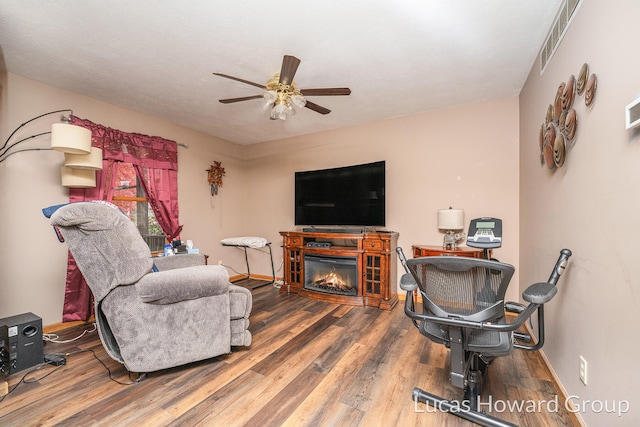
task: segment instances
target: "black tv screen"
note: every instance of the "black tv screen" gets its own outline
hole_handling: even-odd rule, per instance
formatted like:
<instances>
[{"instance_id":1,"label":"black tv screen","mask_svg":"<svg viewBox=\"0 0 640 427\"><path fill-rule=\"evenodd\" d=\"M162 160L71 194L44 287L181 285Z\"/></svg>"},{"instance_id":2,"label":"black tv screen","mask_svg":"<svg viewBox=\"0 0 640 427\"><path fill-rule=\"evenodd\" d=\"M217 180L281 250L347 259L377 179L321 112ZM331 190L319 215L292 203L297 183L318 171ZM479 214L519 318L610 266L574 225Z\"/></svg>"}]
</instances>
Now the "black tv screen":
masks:
<instances>
[{"instance_id":1,"label":"black tv screen","mask_svg":"<svg viewBox=\"0 0 640 427\"><path fill-rule=\"evenodd\" d=\"M385 161L328 169L299 172L295 172L295 225L318 226L385 226Z\"/></svg>"}]
</instances>

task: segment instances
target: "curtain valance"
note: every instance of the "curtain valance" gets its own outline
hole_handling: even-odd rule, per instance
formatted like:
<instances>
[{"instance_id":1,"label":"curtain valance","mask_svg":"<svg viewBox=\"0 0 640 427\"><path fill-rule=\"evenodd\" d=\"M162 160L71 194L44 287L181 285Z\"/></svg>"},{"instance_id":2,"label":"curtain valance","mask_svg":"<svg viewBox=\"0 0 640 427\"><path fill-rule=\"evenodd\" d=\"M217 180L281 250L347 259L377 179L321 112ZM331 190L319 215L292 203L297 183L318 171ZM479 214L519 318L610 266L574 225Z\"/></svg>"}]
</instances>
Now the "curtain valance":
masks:
<instances>
[{"instance_id":1,"label":"curtain valance","mask_svg":"<svg viewBox=\"0 0 640 427\"><path fill-rule=\"evenodd\" d=\"M102 149L104 159L124 162L148 168L160 169L177 170L177 143L157 136L151 136L135 133L125 132L107 127L72 115L70 123L91 130L92 134L92 145Z\"/></svg>"}]
</instances>

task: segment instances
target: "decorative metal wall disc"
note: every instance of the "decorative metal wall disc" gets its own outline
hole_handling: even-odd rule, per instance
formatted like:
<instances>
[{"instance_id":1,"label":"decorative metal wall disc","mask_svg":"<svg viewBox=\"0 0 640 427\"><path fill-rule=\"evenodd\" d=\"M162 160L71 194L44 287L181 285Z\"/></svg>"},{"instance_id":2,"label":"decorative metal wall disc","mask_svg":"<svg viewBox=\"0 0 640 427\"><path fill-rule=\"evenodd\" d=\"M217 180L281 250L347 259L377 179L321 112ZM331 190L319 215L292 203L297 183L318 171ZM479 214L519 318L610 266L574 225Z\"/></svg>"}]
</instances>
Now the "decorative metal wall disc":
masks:
<instances>
[{"instance_id":1,"label":"decorative metal wall disc","mask_svg":"<svg viewBox=\"0 0 640 427\"><path fill-rule=\"evenodd\" d=\"M553 121L557 123L562 112L563 108L563 95L565 88L565 84L564 82L559 85L554 102L554 108Z\"/></svg>"},{"instance_id":2,"label":"decorative metal wall disc","mask_svg":"<svg viewBox=\"0 0 640 427\"><path fill-rule=\"evenodd\" d=\"M542 155L544 159L544 163L550 168L552 169L555 167L554 154L554 146L557 134L559 133L554 123L549 123L546 128L543 142Z\"/></svg>"},{"instance_id":3,"label":"decorative metal wall disc","mask_svg":"<svg viewBox=\"0 0 640 427\"><path fill-rule=\"evenodd\" d=\"M543 146L544 148L544 145L549 145L553 146L557 132L554 123L549 123L546 128L544 136Z\"/></svg>"},{"instance_id":4,"label":"decorative metal wall disc","mask_svg":"<svg viewBox=\"0 0 640 427\"><path fill-rule=\"evenodd\" d=\"M597 87L597 78L595 74L591 74L586 84L585 95L585 102L586 106L590 107L593 103Z\"/></svg>"},{"instance_id":5,"label":"decorative metal wall disc","mask_svg":"<svg viewBox=\"0 0 640 427\"><path fill-rule=\"evenodd\" d=\"M539 131L540 160L541 164L545 164L550 169L561 168L565 163L568 151L573 146L577 132L577 113L574 107L575 98L584 94L586 107L591 107L594 101L597 87L597 78L595 74L589 74L589 65L584 62L577 76L571 74L566 82L561 82L556 91L555 97L547 109L544 122Z\"/></svg>"},{"instance_id":6,"label":"decorative metal wall disc","mask_svg":"<svg viewBox=\"0 0 640 427\"><path fill-rule=\"evenodd\" d=\"M554 145L554 162L555 166L559 168L562 167L565 161L566 151L566 143L564 135L562 133L558 133L555 140Z\"/></svg>"},{"instance_id":7,"label":"decorative metal wall disc","mask_svg":"<svg viewBox=\"0 0 640 427\"><path fill-rule=\"evenodd\" d=\"M565 121L564 130L564 134L569 142L573 140L575 136L577 128L577 115L575 109L570 109L567 113Z\"/></svg>"},{"instance_id":8,"label":"decorative metal wall disc","mask_svg":"<svg viewBox=\"0 0 640 427\"><path fill-rule=\"evenodd\" d=\"M555 168L554 154L554 150L552 145L550 144L545 144L543 151L544 160L547 167L551 169Z\"/></svg>"},{"instance_id":9,"label":"decorative metal wall disc","mask_svg":"<svg viewBox=\"0 0 640 427\"><path fill-rule=\"evenodd\" d=\"M589 76L589 67L587 63L584 63L580 70L576 83L576 89L578 96L582 96L585 89L587 80Z\"/></svg>"},{"instance_id":10,"label":"decorative metal wall disc","mask_svg":"<svg viewBox=\"0 0 640 427\"><path fill-rule=\"evenodd\" d=\"M567 81L565 85L564 90L562 96L562 107L564 111L565 111L572 107L573 105L575 90L575 78L572 74Z\"/></svg>"},{"instance_id":11,"label":"decorative metal wall disc","mask_svg":"<svg viewBox=\"0 0 640 427\"><path fill-rule=\"evenodd\" d=\"M564 110L561 114L558 125L559 131L563 133L565 132L565 126L566 122L567 110Z\"/></svg>"}]
</instances>

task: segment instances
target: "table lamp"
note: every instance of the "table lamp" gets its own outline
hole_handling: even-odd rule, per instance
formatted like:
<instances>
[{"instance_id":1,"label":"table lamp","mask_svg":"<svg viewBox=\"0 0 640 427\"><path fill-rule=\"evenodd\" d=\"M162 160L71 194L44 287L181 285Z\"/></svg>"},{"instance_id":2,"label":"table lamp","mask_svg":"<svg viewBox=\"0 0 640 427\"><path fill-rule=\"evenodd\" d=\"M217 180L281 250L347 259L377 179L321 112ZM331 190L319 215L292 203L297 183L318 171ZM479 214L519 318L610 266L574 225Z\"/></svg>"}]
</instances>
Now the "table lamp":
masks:
<instances>
[{"instance_id":1,"label":"table lamp","mask_svg":"<svg viewBox=\"0 0 640 427\"><path fill-rule=\"evenodd\" d=\"M445 231L445 234L443 242L443 249L456 249L459 241L465 238L465 233L460 231L464 229L464 210L460 209L454 209L450 207L447 209L438 210L438 214L437 218L439 230Z\"/></svg>"}]
</instances>

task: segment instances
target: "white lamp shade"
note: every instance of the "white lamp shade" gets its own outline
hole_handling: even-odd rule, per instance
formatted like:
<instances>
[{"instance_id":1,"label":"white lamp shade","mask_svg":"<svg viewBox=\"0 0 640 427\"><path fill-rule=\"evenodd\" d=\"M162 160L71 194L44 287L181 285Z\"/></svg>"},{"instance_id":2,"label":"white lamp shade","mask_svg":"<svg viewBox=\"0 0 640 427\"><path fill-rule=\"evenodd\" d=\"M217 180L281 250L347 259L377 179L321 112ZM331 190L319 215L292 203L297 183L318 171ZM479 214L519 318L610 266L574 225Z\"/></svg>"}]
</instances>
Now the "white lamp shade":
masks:
<instances>
[{"instance_id":1,"label":"white lamp shade","mask_svg":"<svg viewBox=\"0 0 640 427\"><path fill-rule=\"evenodd\" d=\"M89 154L91 150L91 131L85 128L65 123L53 123L51 130L51 148L55 150L67 153L82 154Z\"/></svg>"},{"instance_id":2,"label":"white lamp shade","mask_svg":"<svg viewBox=\"0 0 640 427\"><path fill-rule=\"evenodd\" d=\"M99 148L91 147L91 152L88 154L79 154L65 153L65 166L73 168L86 169L97 170L101 170L103 166L102 150Z\"/></svg>"},{"instance_id":3,"label":"white lamp shade","mask_svg":"<svg viewBox=\"0 0 640 427\"><path fill-rule=\"evenodd\" d=\"M275 119L286 120L287 116L286 115L287 106L285 104L281 103L276 103L274 107L272 109L270 115L271 119Z\"/></svg>"},{"instance_id":4,"label":"white lamp shade","mask_svg":"<svg viewBox=\"0 0 640 427\"><path fill-rule=\"evenodd\" d=\"M79 169L63 166L61 170L61 174L62 186L74 188L91 188L96 186L96 181L95 170L87 169Z\"/></svg>"},{"instance_id":5,"label":"white lamp shade","mask_svg":"<svg viewBox=\"0 0 640 427\"><path fill-rule=\"evenodd\" d=\"M301 95L293 95L291 98L292 103L297 107L299 108L303 108L306 104L306 99Z\"/></svg>"},{"instance_id":6,"label":"white lamp shade","mask_svg":"<svg viewBox=\"0 0 640 427\"><path fill-rule=\"evenodd\" d=\"M460 209L454 209L450 208L446 209L438 210L438 228L441 230L464 230L464 210Z\"/></svg>"},{"instance_id":7,"label":"white lamp shade","mask_svg":"<svg viewBox=\"0 0 640 427\"><path fill-rule=\"evenodd\" d=\"M268 90L270 91L266 91L263 95L264 101L266 105L270 105L274 104L277 99L277 92L273 90Z\"/></svg>"}]
</instances>

